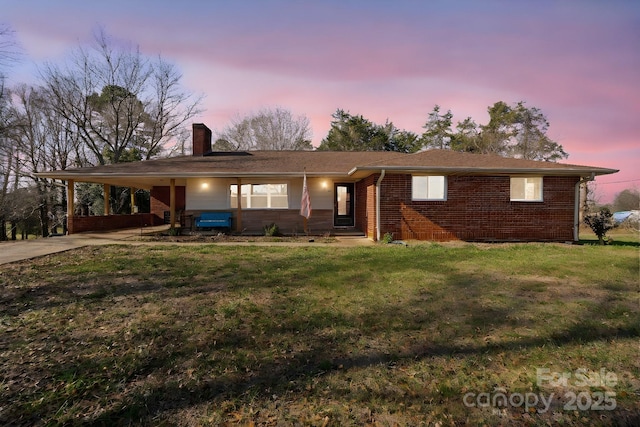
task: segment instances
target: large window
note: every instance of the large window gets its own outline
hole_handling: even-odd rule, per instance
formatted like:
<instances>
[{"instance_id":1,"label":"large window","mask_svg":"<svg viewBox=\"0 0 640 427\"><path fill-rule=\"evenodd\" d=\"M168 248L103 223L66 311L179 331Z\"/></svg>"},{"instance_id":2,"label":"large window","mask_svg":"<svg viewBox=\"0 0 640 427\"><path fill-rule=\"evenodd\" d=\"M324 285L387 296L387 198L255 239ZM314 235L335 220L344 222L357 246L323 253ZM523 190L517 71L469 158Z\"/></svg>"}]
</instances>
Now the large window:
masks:
<instances>
[{"instance_id":1,"label":"large window","mask_svg":"<svg viewBox=\"0 0 640 427\"><path fill-rule=\"evenodd\" d=\"M412 176L412 200L446 200L446 180L444 176Z\"/></svg>"},{"instance_id":2,"label":"large window","mask_svg":"<svg viewBox=\"0 0 640 427\"><path fill-rule=\"evenodd\" d=\"M511 201L542 201L543 199L542 193L543 179L542 177L511 177L510 182L510 197Z\"/></svg>"},{"instance_id":3,"label":"large window","mask_svg":"<svg viewBox=\"0 0 640 427\"><path fill-rule=\"evenodd\" d=\"M284 209L288 208L288 201L287 184L245 184L241 186L241 207L249 209ZM230 198L231 208L237 208L238 204L238 193L237 185L230 185Z\"/></svg>"}]
</instances>

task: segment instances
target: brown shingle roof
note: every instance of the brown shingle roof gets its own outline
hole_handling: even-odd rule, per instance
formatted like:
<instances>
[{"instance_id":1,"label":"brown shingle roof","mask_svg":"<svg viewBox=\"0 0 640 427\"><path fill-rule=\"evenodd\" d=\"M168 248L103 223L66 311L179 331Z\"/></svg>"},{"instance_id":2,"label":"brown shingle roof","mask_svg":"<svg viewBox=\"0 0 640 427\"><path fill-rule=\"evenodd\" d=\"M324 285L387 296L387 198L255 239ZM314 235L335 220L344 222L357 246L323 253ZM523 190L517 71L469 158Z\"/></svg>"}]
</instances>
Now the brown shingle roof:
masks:
<instances>
[{"instance_id":1,"label":"brown shingle roof","mask_svg":"<svg viewBox=\"0 0 640 427\"><path fill-rule=\"evenodd\" d=\"M390 159L386 159L365 165L359 165L349 172L353 175L361 176L364 172L369 173L373 171L384 169L390 171L396 170L422 172L485 174L490 173L529 173L575 175L588 175L593 173L597 175L614 173L618 170L586 166L574 165L562 163L538 161L503 157L496 155L465 153L448 150L439 150L429 150Z\"/></svg>"},{"instance_id":2,"label":"brown shingle roof","mask_svg":"<svg viewBox=\"0 0 640 427\"><path fill-rule=\"evenodd\" d=\"M328 175L335 174L346 175L349 170L360 164L367 164L382 161L391 161L393 158L406 155L394 152L374 152L296 151L254 151L250 152L224 152L214 153L204 156L184 156L128 163L124 163L58 171L67 174L79 175L90 174L111 174L144 175L149 174L162 176L166 175L186 177L195 175L206 174L214 176L219 175L233 175L280 174L284 175L291 174L301 175L305 167L308 174L317 174Z\"/></svg>"},{"instance_id":3,"label":"brown shingle roof","mask_svg":"<svg viewBox=\"0 0 640 427\"><path fill-rule=\"evenodd\" d=\"M529 173L575 175L605 174L618 172L610 169L508 158L498 156L463 153L446 150L429 150L423 152L407 154L393 152L271 151L262 151L231 153L214 153L204 156L187 156L117 164L42 173L38 176L65 180L72 179L82 181L111 183L115 181L132 185L134 181L157 185L169 178L210 177L301 176L305 169L308 176L336 176L360 178L383 169L390 173L397 171L482 174L491 173Z\"/></svg>"}]
</instances>

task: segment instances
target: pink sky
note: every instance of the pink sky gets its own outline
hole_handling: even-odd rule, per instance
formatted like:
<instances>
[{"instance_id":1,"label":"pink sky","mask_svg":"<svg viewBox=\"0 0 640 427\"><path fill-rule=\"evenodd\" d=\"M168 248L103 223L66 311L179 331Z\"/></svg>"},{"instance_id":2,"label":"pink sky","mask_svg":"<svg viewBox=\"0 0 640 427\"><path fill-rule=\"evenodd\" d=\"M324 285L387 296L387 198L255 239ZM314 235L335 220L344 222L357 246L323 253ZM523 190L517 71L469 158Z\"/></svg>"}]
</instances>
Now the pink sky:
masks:
<instances>
[{"instance_id":1,"label":"pink sky","mask_svg":"<svg viewBox=\"0 0 640 427\"><path fill-rule=\"evenodd\" d=\"M564 162L620 169L619 173L597 178L597 190L602 202L609 202L620 190L640 186L640 1L422 1L416 0L374 1L137 1L113 0L106 2L30 0L3 5L0 21L11 26L24 50L24 61L8 71L9 84L37 82L36 65L64 61L69 50L89 41L96 26L101 24L111 36L137 43L145 55L161 55L181 68L186 89L204 96L204 113L196 119L219 131L233 118L267 107L279 106L310 118L315 146L328 134L332 113L339 108L381 124L388 119L400 128L419 133L435 103L454 113L454 123L470 116L480 125L488 122L487 107L500 100L509 103L522 101L543 111L551 123L549 133L571 156Z\"/></svg>"}]
</instances>

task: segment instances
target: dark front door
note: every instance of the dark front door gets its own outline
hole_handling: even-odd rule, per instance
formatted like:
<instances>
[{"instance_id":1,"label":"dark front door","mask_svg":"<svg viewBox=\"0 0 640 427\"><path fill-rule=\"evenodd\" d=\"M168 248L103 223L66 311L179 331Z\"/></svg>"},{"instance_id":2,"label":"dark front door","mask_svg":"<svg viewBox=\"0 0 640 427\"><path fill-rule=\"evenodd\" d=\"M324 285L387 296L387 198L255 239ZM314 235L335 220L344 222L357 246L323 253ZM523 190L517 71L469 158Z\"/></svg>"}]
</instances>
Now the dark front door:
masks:
<instances>
[{"instance_id":1,"label":"dark front door","mask_svg":"<svg viewBox=\"0 0 640 427\"><path fill-rule=\"evenodd\" d=\"M334 188L334 226L354 226L354 183L337 183Z\"/></svg>"}]
</instances>

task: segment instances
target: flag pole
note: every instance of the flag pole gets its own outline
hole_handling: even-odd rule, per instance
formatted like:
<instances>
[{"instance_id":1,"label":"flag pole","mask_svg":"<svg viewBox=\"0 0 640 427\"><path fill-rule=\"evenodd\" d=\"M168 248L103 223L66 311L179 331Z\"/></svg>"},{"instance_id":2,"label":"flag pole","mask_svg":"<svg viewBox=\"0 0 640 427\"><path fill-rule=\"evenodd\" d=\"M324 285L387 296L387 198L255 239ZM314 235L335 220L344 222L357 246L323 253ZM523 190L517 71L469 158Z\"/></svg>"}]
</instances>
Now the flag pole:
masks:
<instances>
[{"instance_id":1,"label":"flag pole","mask_svg":"<svg viewBox=\"0 0 640 427\"><path fill-rule=\"evenodd\" d=\"M303 203L306 203L304 202L305 196L305 192L307 192L307 197L308 195L308 189L306 179L306 167L304 167L303 170L303 177L304 175L303 182ZM307 214L303 216L303 229L307 236L309 235L308 226L308 214ZM307 199L308 201L308 196Z\"/></svg>"},{"instance_id":2,"label":"flag pole","mask_svg":"<svg viewBox=\"0 0 640 427\"><path fill-rule=\"evenodd\" d=\"M308 235L309 233L308 219L311 215L311 211L312 211L309 193L307 184L306 175L306 167L304 167L303 174L303 183L301 204L300 215L303 216L303 227L306 234Z\"/></svg>"}]
</instances>

